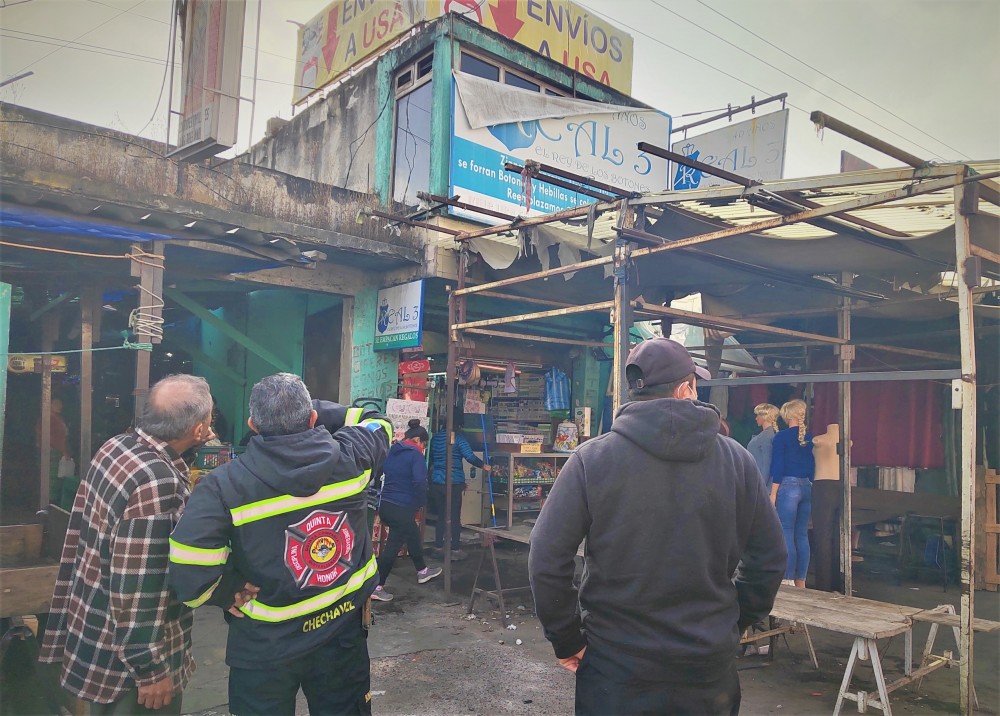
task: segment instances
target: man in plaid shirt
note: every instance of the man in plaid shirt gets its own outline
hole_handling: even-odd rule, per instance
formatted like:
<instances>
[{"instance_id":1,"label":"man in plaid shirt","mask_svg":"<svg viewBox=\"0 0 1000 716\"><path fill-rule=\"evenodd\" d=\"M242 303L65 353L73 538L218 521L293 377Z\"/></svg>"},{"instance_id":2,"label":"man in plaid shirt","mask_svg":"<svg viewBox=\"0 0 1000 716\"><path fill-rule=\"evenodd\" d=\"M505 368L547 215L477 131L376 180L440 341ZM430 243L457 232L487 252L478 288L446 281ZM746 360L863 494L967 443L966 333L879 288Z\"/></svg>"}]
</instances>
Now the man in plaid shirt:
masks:
<instances>
[{"instance_id":1,"label":"man in plaid shirt","mask_svg":"<svg viewBox=\"0 0 1000 716\"><path fill-rule=\"evenodd\" d=\"M152 387L135 431L111 438L97 452L75 498L40 658L42 662L62 664L61 681L66 690L91 703L91 714L143 713L147 709L165 709L160 713L180 713L180 696L195 668L191 652L192 612L169 592L167 581L170 532L180 516L189 493L188 470L180 454L211 439L212 399L205 379L184 375L167 376Z\"/></svg>"}]
</instances>

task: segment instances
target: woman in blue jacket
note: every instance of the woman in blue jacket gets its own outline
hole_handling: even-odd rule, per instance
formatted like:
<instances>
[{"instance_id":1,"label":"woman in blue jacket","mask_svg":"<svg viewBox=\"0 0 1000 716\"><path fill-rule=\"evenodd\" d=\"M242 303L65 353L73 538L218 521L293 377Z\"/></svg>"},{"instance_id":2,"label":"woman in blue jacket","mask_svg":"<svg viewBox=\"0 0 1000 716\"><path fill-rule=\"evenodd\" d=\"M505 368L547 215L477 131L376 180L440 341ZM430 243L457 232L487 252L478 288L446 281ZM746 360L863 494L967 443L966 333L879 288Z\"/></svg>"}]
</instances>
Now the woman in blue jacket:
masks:
<instances>
[{"instance_id":1,"label":"woman in blue jacket","mask_svg":"<svg viewBox=\"0 0 1000 716\"><path fill-rule=\"evenodd\" d=\"M813 437L806 428L806 404L801 400L792 400L781 406L780 415L789 428L779 431L772 440L771 475L773 479L771 494L783 529L788 556L784 583L804 588L810 557L808 532L812 503L812 484L815 473L815 464L812 441Z\"/></svg>"},{"instance_id":2,"label":"woman in blue jacket","mask_svg":"<svg viewBox=\"0 0 1000 716\"><path fill-rule=\"evenodd\" d=\"M420 424L419 419L411 419L402 441L391 446L383 465L384 479L378 509L379 518L389 529L389 536L384 549L378 559L379 583L371 598L380 601L391 601L394 597L383 588L401 548L405 543L417 572L417 583L424 584L442 573L442 568L429 568L424 561L419 529L415 521L416 513L426 502L427 482L427 472L424 452L428 443L428 432Z\"/></svg>"},{"instance_id":3,"label":"woman in blue jacket","mask_svg":"<svg viewBox=\"0 0 1000 716\"><path fill-rule=\"evenodd\" d=\"M463 460L487 472L491 471L491 466L487 465L473 453L471 446L463 433L456 427L454 444L452 452L451 556L452 560L465 558L465 554L460 549L461 517L462 496L466 487ZM431 458L430 510L436 514L435 550L443 550L445 535L446 492L447 431L441 428L433 437L430 444Z\"/></svg>"}]
</instances>

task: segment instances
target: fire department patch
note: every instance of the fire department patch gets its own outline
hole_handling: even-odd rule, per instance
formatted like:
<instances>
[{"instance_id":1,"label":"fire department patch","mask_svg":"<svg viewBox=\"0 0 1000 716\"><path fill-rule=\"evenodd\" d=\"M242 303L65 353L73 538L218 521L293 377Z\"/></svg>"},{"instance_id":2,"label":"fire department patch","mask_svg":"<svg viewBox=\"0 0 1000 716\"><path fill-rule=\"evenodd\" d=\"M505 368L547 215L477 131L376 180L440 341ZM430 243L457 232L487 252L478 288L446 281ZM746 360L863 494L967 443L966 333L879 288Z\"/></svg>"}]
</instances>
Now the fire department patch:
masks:
<instances>
[{"instance_id":1,"label":"fire department patch","mask_svg":"<svg viewBox=\"0 0 1000 716\"><path fill-rule=\"evenodd\" d=\"M286 531L285 561L299 588L330 586L351 568L350 560L354 544L354 534L348 521L346 512L329 512L317 510L301 521L288 527Z\"/></svg>"}]
</instances>

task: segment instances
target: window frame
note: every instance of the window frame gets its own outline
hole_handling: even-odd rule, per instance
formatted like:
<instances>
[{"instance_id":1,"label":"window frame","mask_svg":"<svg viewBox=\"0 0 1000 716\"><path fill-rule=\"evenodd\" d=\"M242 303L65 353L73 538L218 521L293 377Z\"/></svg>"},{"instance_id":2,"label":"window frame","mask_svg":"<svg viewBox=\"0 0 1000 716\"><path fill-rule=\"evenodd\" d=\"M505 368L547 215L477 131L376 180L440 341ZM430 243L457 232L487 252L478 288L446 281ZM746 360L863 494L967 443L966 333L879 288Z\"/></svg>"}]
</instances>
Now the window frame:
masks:
<instances>
[{"instance_id":1,"label":"window frame","mask_svg":"<svg viewBox=\"0 0 1000 716\"><path fill-rule=\"evenodd\" d=\"M389 195L390 202L401 203L396 200L396 172L399 128L398 124L400 100L424 86L431 83L433 79L433 63L434 51L430 50L421 54L413 60L398 68L392 73L393 83L392 152L390 160ZM411 76L401 84L400 79L409 72ZM428 192L430 189L430 176L428 176ZM433 138L429 136L428 140L429 144Z\"/></svg>"},{"instance_id":2,"label":"window frame","mask_svg":"<svg viewBox=\"0 0 1000 716\"><path fill-rule=\"evenodd\" d=\"M503 61L473 49L466 45L461 45L458 51L458 70L461 71L461 65L462 55L467 55L499 69L499 79L495 81L505 86L532 91L522 87L508 84L505 79L507 74L513 75L522 80L539 86L538 93L543 95L570 98L574 98L571 90L567 92L566 88L551 83L546 80L525 72L512 69Z\"/></svg>"}]
</instances>

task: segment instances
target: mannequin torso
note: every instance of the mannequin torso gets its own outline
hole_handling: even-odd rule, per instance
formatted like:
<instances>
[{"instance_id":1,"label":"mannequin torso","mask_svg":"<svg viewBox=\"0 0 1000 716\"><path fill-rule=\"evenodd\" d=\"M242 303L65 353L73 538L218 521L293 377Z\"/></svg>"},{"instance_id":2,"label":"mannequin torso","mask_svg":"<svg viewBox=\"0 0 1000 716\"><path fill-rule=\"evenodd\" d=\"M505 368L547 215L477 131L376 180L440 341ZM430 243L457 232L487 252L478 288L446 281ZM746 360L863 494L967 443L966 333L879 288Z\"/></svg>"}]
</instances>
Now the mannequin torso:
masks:
<instances>
[{"instance_id":1,"label":"mannequin torso","mask_svg":"<svg viewBox=\"0 0 1000 716\"><path fill-rule=\"evenodd\" d=\"M827 433L813 437L813 451L815 462L815 480L840 480L840 472L839 457L837 453L837 446L840 441L840 428L837 424L827 425Z\"/></svg>"}]
</instances>

